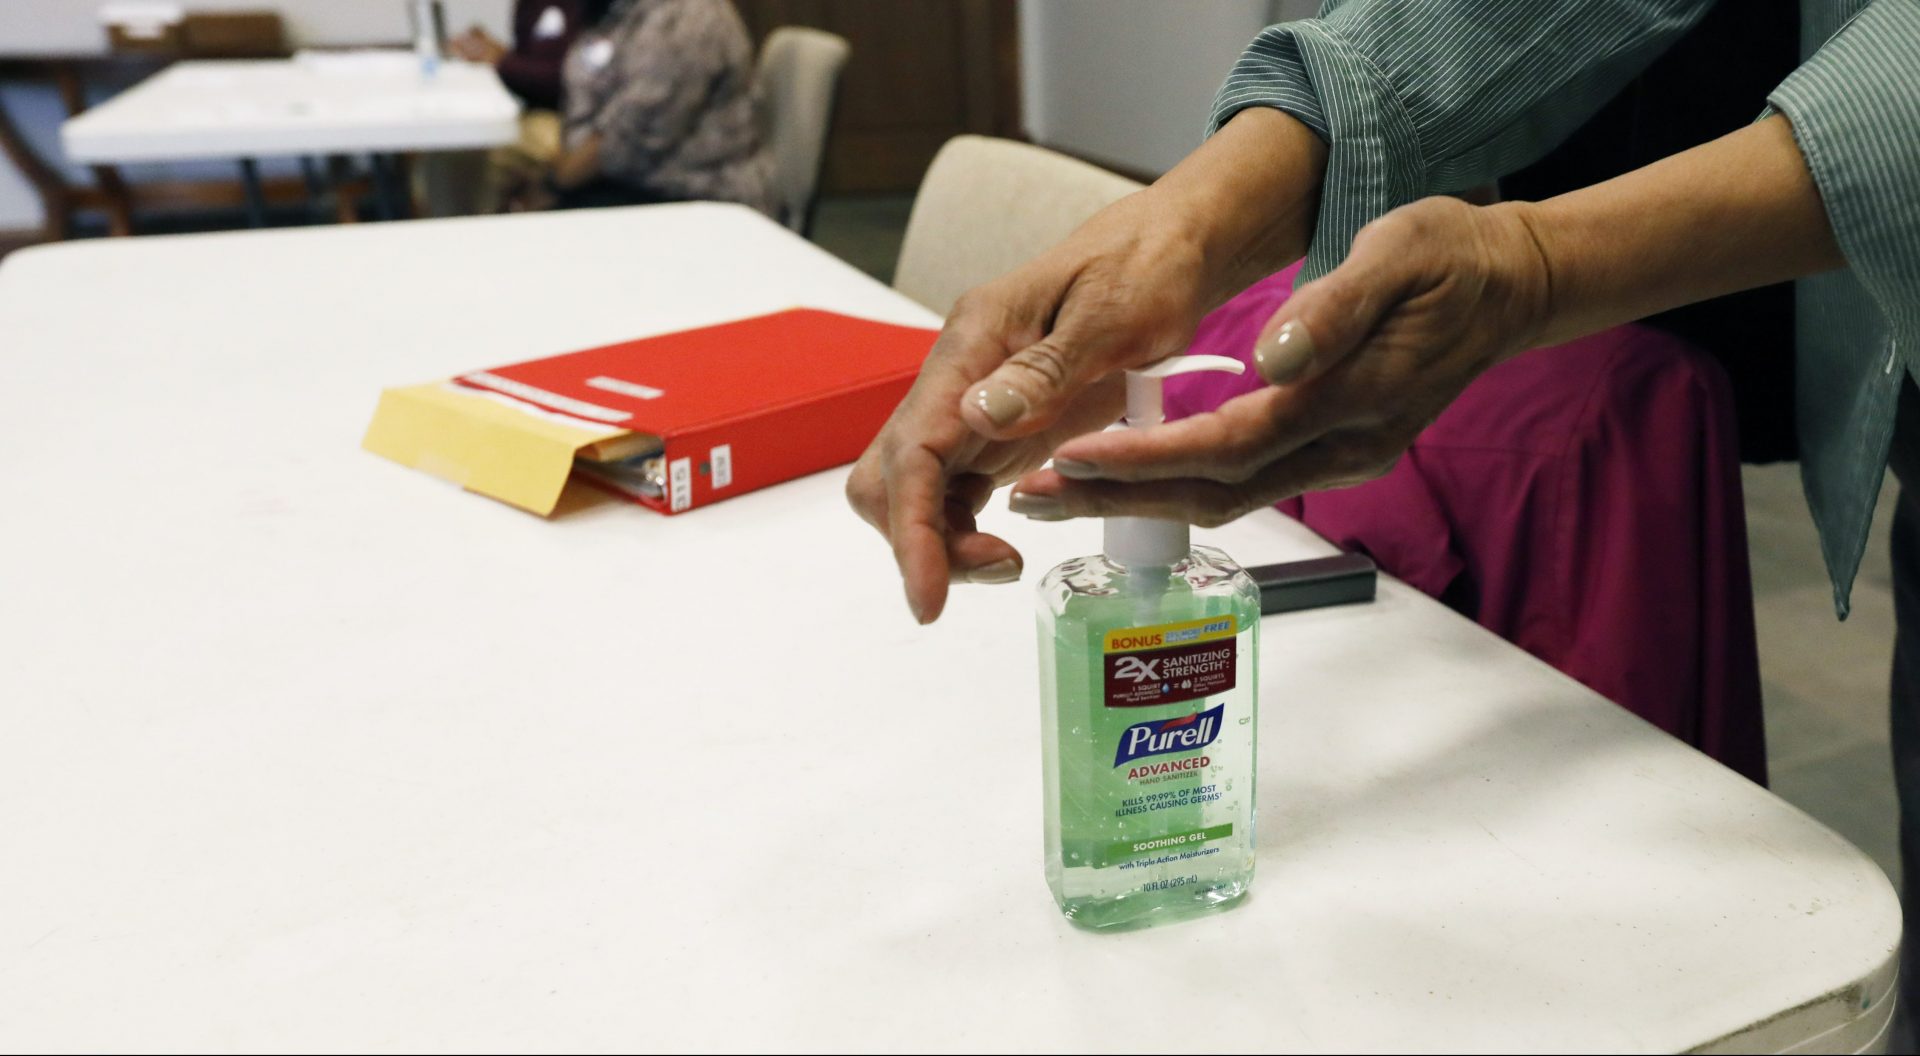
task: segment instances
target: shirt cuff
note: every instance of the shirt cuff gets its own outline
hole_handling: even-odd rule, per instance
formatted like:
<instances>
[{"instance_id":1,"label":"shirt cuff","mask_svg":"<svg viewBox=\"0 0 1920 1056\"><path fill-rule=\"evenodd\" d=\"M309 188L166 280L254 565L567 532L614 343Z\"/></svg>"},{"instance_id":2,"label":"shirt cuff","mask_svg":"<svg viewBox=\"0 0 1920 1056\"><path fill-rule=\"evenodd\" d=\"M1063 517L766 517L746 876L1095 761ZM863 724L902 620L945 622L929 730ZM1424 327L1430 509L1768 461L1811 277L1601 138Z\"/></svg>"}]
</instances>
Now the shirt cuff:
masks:
<instances>
[{"instance_id":1,"label":"shirt cuff","mask_svg":"<svg viewBox=\"0 0 1920 1056\"><path fill-rule=\"evenodd\" d=\"M1312 128L1329 146L1316 223L1299 281L1307 282L1333 269L1344 259L1357 232L1375 217L1423 196L1425 182L1419 142L1412 119L1375 64L1322 20L1302 20L1269 27L1258 36L1235 66L1215 99L1209 135L1244 108L1262 106L1282 110Z\"/></svg>"},{"instance_id":2,"label":"shirt cuff","mask_svg":"<svg viewBox=\"0 0 1920 1056\"><path fill-rule=\"evenodd\" d=\"M1209 136L1240 110L1252 106L1263 106L1285 111L1305 124L1324 140L1330 135L1325 115L1290 26L1270 27L1257 36L1233 68L1214 101L1208 132Z\"/></svg>"},{"instance_id":3,"label":"shirt cuff","mask_svg":"<svg viewBox=\"0 0 1920 1056\"><path fill-rule=\"evenodd\" d=\"M1837 242L1851 271L1892 324L1903 345L1920 341L1920 76L1920 2L1901 2L1869 5L1769 95L1769 110L1785 114L1819 192Z\"/></svg>"}]
</instances>

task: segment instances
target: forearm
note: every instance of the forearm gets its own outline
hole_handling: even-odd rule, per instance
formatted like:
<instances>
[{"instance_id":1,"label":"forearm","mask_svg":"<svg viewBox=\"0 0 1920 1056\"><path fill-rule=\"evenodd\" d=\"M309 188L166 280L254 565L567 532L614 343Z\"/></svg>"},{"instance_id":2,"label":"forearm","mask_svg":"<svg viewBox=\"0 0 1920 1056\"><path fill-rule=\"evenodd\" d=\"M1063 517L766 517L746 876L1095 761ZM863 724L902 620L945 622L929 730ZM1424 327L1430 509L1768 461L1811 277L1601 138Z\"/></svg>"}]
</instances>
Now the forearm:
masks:
<instances>
[{"instance_id":1,"label":"forearm","mask_svg":"<svg viewBox=\"0 0 1920 1056\"><path fill-rule=\"evenodd\" d=\"M1326 161L1327 147L1308 127L1286 113L1268 107L1243 110L1149 189L1163 215L1199 242L1212 304L1217 305L1258 279L1283 268L1305 254L1312 233Z\"/></svg>"},{"instance_id":2,"label":"forearm","mask_svg":"<svg viewBox=\"0 0 1920 1056\"><path fill-rule=\"evenodd\" d=\"M1330 149L1325 162L1325 193L1301 275L1304 282L1324 274L1340 263L1363 225L1409 202L1485 183L1530 162L1574 130L1711 6L1711 0L1353 0L1322 4L1323 17L1278 24L1263 31L1234 66L1214 103L1216 125L1257 106L1288 110L1323 132Z\"/></svg>"},{"instance_id":3,"label":"forearm","mask_svg":"<svg viewBox=\"0 0 1920 1056\"><path fill-rule=\"evenodd\" d=\"M1534 344L1556 343L1688 303L1841 267L1844 262L1816 187L1785 118L1775 116L1695 148L1595 186L1537 203L1510 203L1492 208L1512 211L1532 235L1549 287L1543 329Z\"/></svg>"}]
</instances>

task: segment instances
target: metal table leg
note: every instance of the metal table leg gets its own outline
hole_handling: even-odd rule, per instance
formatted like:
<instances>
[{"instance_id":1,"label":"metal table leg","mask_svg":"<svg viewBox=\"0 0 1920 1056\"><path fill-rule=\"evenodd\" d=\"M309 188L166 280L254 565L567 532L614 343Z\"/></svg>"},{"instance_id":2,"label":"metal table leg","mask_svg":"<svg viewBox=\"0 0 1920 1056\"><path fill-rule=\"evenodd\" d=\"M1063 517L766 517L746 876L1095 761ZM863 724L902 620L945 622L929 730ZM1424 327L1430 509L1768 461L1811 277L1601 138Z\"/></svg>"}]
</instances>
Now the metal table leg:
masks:
<instances>
[{"instance_id":1,"label":"metal table leg","mask_svg":"<svg viewBox=\"0 0 1920 1056\"><path fill-rule=\"evenodd\" d=\"M239 163L244 187L249 226L261 229L266 224L265 211L265 201L256 161L251 158L242 158Z\"/></svg>"},{"instance_id":2,"label":"metal table leg","mask_svg":"<svg viewBox=\"0 0 1920 1056\"><path fill-rule=\"evenodd\" d=\"M391 160L387 155L375 153L370 158L377 210L381 220L395 220L398 216L398 209L394 194L394 167Z\"/></svg>"},{"instance_id":3,"label":"metal table leg","mask_svg":"<svg viewBox=\"0 0 1920 1056\"><path fill-rule=\"evenodd\" d=\"M325 200L328 188L315 158L303 155L299 160L307 196L309 222L316 224L323 222Z\"/></svg>"},{"instance_id":4,"label":"metal table leg","mask_svg":"<svg viewBox=\"0 0 1920 1056\"><path fill-rule=\"evenodd\" d=\"M326 157L323 171L333 198L334 218L337 223L354 223L359 221L357 185L350 158L345 155L335 154Z\"/></svg>"}]
</instances>

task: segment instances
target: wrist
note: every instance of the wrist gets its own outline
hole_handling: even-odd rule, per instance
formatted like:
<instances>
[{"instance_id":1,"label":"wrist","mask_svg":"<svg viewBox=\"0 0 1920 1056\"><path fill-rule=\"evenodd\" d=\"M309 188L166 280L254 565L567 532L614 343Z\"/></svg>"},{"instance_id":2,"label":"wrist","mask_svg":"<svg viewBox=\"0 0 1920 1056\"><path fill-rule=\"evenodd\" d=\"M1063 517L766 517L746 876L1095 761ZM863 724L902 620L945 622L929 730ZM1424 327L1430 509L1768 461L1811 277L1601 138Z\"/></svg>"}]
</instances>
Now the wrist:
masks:
<instances>
[{"instance_id":1,"label":"wrist","mask_svg":"<svg viewBox=\"0 0 1920 1056\"><path fill-rule=\"evenodd\" d=\"M1843 265L1820 197L1786 121L1776 116L1614 179L1536 203L1512 203L1538 249L1551 291L1542 341L1563 341L1699 300L1814 273Z\"/></svg>"},{"instance_id":2,"label":"wrist","mask_svg":"<svg viewBox=\"0 0 1920 1056\"><path fill-rule=\"evenodd\" d=\"M1240 111L1200 148L1154 184L1147 193L1155 196L1155 216L1183 231L1200 252L1204 271L1202 284L1217 305L1253 282L1284 267L1305 255L1314 225L1326 159L1326 145L1306 125L1282 111L1260 107Z\"/></svg>"},{"instance_id":3,"label":"wrist","mask_svg":"<svg viewBox=\"0 0 1920 1056\"><path fill-rule=\"evenodd\" d=\"M1536 202L1516 201L1479 207L1499 233L1495 258L1504 262L1499 284L1510 292L1519 351L1557 341L1558 321L1565 317L1565 291L1556 279L1567 267L1548 218L1543 215Z\"/></svg>"}]
</instances>

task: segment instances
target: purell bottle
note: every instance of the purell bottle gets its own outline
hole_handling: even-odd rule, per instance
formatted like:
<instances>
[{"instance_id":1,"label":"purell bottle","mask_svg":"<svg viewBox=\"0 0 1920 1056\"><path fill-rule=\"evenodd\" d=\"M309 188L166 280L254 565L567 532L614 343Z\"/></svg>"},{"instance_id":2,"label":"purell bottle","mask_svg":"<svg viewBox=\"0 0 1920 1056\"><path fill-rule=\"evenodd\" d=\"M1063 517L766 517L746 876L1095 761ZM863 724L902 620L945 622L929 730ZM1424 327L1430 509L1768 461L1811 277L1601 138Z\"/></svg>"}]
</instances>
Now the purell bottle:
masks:
<instances>
[{"instance_id":1,"label":"purell bottle","mask_svg":"<svg viewBox=\"0 0 1920 1056\"><path fill-rule=\"evenodd\" d=\"M1134 927L1179 919L1230 905L1247 891L1254 872L1256 682L1260 595L1254 581L1221 550L1191 546L1186 523L1143 518L1111 518L1106 522L1104 553L1061 563L1042 579L1039 606L1047 881L1063 914L1090 928ZM1161 378L1198 370L1243 371L1239 361L1215 356L1182 356L1128 374L1128 426L1150 429L1162 422Z\"/></svg>"}]
</instances>

